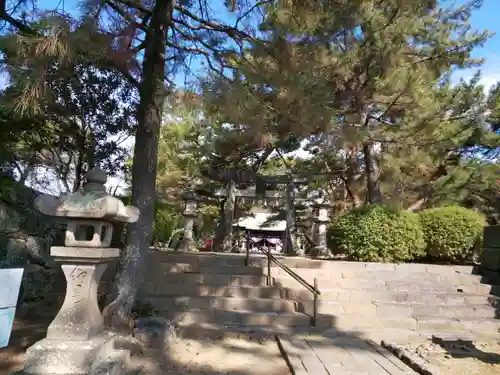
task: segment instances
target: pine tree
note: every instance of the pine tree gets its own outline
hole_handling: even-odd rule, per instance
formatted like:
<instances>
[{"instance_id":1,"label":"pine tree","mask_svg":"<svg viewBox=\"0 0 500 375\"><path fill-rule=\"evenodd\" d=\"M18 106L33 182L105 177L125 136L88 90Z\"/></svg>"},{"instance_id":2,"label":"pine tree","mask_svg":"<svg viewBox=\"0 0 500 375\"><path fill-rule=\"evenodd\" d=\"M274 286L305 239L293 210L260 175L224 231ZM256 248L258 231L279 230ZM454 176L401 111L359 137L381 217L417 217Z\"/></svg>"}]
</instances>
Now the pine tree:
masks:
<instances>
[{"instance_id":1,"label":"pine tree","mask_svg":"<svg viewBox=\"0 0 500 375\"><path fill-rule=\"evenodd\" d=\"M158 142L165 100L173 93L173 76L193 56L205 59L210 67L216 70L222 66L219 56L229 49L235 49L226 39L231 38L237 45L255 38L244 30L248 23L244 20L259 10L252 4L240 6L239 2L230 2L237 18L233 26L217 20L207 1L187 2L174 0L154 1L139 1L119 0L93 1L89 0L82 3L83 12L79 17L57 16L58 12L40 12L33 8L35 20L52 26L49 33L41 33L31 21L16 14L17 6L11 13L4 2L0 4L0 18L8 23L15 33L21 57L39 62L31 72L31 80L26 88L23 103L25 109L35 108L45 89L44 82L50 70L45 61L47 57L56 58L59 64L76 63L86 63L98 68L108 68L119 74L134 87L138 100L135 118L136 124L134 158L132 169L131 203L142 211L139 220L127 228L127 245L123 252L114 291L109 298L105 313L107 322L117 330L129 330L129 318L143 273L152 235L152 225L155 214L155 188L157 169Z\"/></svg>"},{"instance_id":2,"label":"pine tree","mask_svg":"<svg viewBox=\"0 0 500 375\"><path fill-rule=\"evenodd\" d=\"M452 142L457 148L461 142L455 137L451 142L449 137L470 124L471 132L481 105L471 96L465 99L465 92L458 97L450 84L449 75L452 70L474 66L481 61L470 57L471 49L487 40L488 32L471 32L469 21L472 11L482 4L476 0L461 6L440 7L433 1L383 1L369 0L349 1L337 0L334 4L314 1L285 1L268 8L267 19L261 27L267 34L267 43L255 45L239 57L231 56L241 71L230 82L218 83L225 89L219 91L218 107L225 107L235 123L245 123L257 132L268 133L278 139L292 134L299 137L311 137L315 146L321 151L316 156L331 159L327 163L340 179L355 201L364 198L354 193L353 185L361 171L365 182L367 203L378 203L395 189L382 186L385 178L390 186L391 169L409 173L410 169L397 165L400 153L415 149L412 164L424 155L431 145L440 149L433 157L447 158L446 150ZM475 87L466 92L471 95Z\"/></svg>"}]
</instances>

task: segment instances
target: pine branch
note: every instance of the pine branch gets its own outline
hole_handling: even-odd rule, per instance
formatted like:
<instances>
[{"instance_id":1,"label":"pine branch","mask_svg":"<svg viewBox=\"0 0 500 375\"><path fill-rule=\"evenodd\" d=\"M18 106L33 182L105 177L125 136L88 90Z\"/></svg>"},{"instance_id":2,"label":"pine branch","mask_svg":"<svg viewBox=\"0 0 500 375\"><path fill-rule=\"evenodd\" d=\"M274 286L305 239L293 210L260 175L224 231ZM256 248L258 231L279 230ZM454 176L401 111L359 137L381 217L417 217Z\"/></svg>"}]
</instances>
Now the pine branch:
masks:
<instances>
[{"instance_id":1,"label":"pine branch","mask_svg":"<svg viewBox=\"0 0 500 375\"><path fill-rule=\"evenodd\" d=\"M136 27L141 30L147 34L149 32L146 24L137 22L133 16L129 13L122 9L111 0L104 0L106 4L127 21L132 25ZM120 0L116 0L120 2L122 1Z\"/></svg>"},{"instance_id":2,"label":"pine branch","mask_svg":"<svg viewBox=\"0 0 500 375\"><path fill-rule=\"evenodd\" d=\"M186 22L178 19L174 19L174 21L182 24L192 30L211 30L215 31L222 32L233 38L238 39L243 39L249 41L254 41L254 38L248 34L240 30L235 26L224 25L214 21L206 20L198 16L190 11L184 7L175 4L175 10L179 11L183 15L196 22L200 24L199 26L190 25Z\"/></svg>"},{"instance_id":3,"label":"pine branch","mask_svg":"<svg viewBox=\"0 0 500 375\"><path fill-rule=\"evenodd\" d=\"M152 10L147 8L142 5L140 1L128 0L114 0L124 5L125 6L136 9L145 14L149 14L150 15L152 14ZM107 3L110 0L106 0ZM162 0L165 1L167 0Z\"/></svg>"}]
</instances>

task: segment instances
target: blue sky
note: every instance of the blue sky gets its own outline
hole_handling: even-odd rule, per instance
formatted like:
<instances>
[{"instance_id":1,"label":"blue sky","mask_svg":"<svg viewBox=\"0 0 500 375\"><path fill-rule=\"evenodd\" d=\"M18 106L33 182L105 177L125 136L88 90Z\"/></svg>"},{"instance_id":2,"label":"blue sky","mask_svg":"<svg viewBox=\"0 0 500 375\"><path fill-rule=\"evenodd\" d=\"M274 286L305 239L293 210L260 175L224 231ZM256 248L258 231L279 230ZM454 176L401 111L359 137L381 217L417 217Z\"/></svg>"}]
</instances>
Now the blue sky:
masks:
<instances>
[{"instance_id":1,"label":"blue sky","mask_svg":"<svg viewBox=\"0 0 500 375\"><path fill-rule=\"evenodd\" d=\"M482 82L487 88L500 80L500 23L497 21L500 16L500 0L484 0L484 4L482 8L474 13L472 20L473 28L482 30L486 29L491 32L495 32L499 34L494 36L481 48L476 48L473 54L476 57L482 57L486 59L486 62L482 68L483 73ZM38 7L41 9L53 9L64 4L64 9L69 12L77 12L79 0L38 0ZM233 18L221 5L224 0L209 0L220 19L229 21ZM124 184L121 178L119 176L110 178L108 186L123 186ZM460 71L455 77L457 79L461 77L470 78L476 70ZM180 84L184 79L180 75L177 80ZM442 0L451 4L454 0ZM466 0L456 0L461 4Z\"/></svg>"},{"instance_id":2,"label":"blue sky","mask_svg":"<svg viewBox=\"0 0 500 375\"><path fill-rule=\"evenodd\" d=\"M483 7L472 15L472 23L474 28L484 30L484 29L497 34L487 41L483 47L475 49L473 53L475 57L482 57L487 60L481 69L483 73L482 83L487 87L488 87L500 80L500 24L499 20L500 14L500 0L484 0ZM463 76L467 78L474 74L474 71L463 71Z\"/></svg>"},{"instance_id":3,"label":"blue sky","mask_svg":"<svg viewBox=\"0 0 500 375\"><path fill-rule=\"evenodd\" d=\"M500 0L483 0L483 7L474 13L472 19L473 28L481 30L485 29L499 35L494 35L491 39L487 41L483 47L476 48L472 54L476 57L482 57L487 60L481 69L483 73L482 82L486 88L500 80L500 23L498 19L500 16ZM56 7L64 5L65 10L71 12L77 12L79 0L39 0L38 5L40 9L52 9ZM224 9L222 5L223 1L219 0L210 0L214 11L220 19L230 23L234 17ZM463 71L457 72L456 78L464 77L469 78L474 74L477 69ZM459 3L463 3L467 0L444 0L445 4ZM179 76L176 80L180 85L184 80L183 76ZM197 69L200 66L196 63L193 69Z\"/></svg>"}]
</instances>

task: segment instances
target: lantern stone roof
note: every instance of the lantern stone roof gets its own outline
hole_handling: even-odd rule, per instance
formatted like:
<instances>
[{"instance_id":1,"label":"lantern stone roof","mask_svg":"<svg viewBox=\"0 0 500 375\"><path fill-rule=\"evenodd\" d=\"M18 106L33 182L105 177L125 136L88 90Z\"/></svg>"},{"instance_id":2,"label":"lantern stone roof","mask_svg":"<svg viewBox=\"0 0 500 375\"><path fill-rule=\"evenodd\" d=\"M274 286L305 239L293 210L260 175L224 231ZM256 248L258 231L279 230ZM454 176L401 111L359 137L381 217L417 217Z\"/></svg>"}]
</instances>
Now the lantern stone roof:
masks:
<instances>
[{"instance_id":1,"label":"lantern stone roof","mask_svg":"<svg viewBox=\"0 0 500 375\"><path fill-rule=\"evenodd\" d=\"M107 180L107 176L105 172L97 168L89 171L86 175L86 182L83 187L82 191L68 194L57 197L46 195L39 196L35 201L35 207L42 213L49 216L63 217L67 218L103 220L116 221L130 223L137 221L139 216L139 209L133 206L127 206L119 199L108 194L104 185Z\"/></svg>"}]
</instances>

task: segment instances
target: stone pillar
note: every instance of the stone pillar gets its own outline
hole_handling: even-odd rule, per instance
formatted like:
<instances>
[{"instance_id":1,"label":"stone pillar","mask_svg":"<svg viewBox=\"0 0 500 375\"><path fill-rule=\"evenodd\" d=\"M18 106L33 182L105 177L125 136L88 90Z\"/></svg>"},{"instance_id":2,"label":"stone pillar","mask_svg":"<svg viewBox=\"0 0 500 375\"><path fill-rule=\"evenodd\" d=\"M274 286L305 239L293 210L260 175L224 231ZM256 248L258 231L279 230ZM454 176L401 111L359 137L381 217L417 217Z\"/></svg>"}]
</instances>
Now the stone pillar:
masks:
<instances>
[{"instance_id":1,"label":"stone pillar","mask_svg":"<svg viewBox=\"0 0 500 375\"><path fill-rule=\"evenodd\" d=\"M296 236L296 248L295 252L297 256L304 256L305 254L304 243L303 245L302 239L300 236Z\"/></svg>"},{"instance_id":2,"label":"stone pillar","mask_svg":"<svg viewBox=\"0 0 500 375\"><path fill-rule=\"evenodd\" d=\"M235 247L234 245L233 251L237 253L241 253L245 252L245 241L247 241L242 239L241 233L238 232L237 235L235 242Z\"/></svg>"},{"instance_id":3,"label":"stone pillar","mask_svg":"<svg viewBox=\"0 0 500 375\"><path fill-rule=\"evenodd\" d=\"M312 250L311 255L321 257L332 257L331 251L327 248L327 225L329 222L329 211L332 207L332 205L328 203L320 201L312 205L314 214L313 220L314 224L315 232L313 238L315 245Z\"/></svg>"},{"instance_id":4,"label":"stone pillar","mask_svg":"<svg viewBox=\"0 0 500 375\"><path fill-rule=\"evenodd\" d=\"M500 272L500 225L496 225L492 226L488 226L484 228L483 237L483 249L481 259L481 271L490 275L495 273L498 275Z\"/></svg>"},{"instance_id":5,"label":"stone pillar","mask_svg":"<svg viewBox=\"0 0 500 375\"><path fill-rule=\"evenodd\" d=\"M294 247L295 241L295 234L296 230L295 225L294 199L295 187L293 183L289 183L286 188L285 202L286 218L286 224L285 243L284 242L285 251L284 252L288 255L295 255L295 251Z\"/></svg>"},{"instance_id":6,"label":"stone pillar","mask_svg":"<svg viewBox=\"0 0 500 375\"><path fill-rule=\"evenodd\" d=\"M197 199L193 193L188 193L184 195L185 203L185 208L183 213L184 219L184 230L183 239L181 244L179 248L182 251L189 251L193 252L197 251L196 243L194 239L194 235L193 231L195 219L197 218Z\"/></svg>"}]
</instances>

